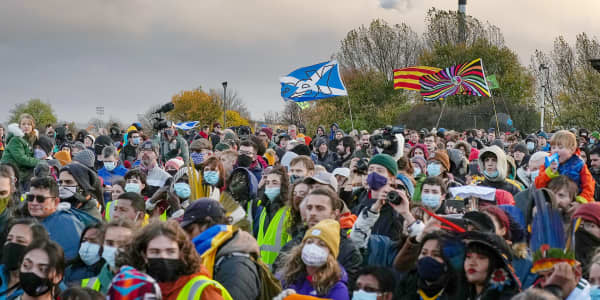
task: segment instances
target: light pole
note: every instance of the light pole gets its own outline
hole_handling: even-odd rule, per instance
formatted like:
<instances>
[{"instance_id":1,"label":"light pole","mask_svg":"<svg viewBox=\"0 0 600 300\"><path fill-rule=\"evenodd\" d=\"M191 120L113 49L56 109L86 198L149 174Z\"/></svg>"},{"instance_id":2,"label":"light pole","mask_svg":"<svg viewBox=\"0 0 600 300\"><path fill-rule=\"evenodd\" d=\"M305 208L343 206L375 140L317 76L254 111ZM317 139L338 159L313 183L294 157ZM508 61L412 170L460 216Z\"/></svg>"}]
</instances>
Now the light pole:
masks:
<instances>
[{"instance_id":1,"label":"light pole","mask_svg":"<svg viewBox=\"0 0 600 300\"><path fill-rule=\"evenodd\" d=\"M223 127L222 127L223 129L227 128L226 125L226 97L227 81L223 82L222 81L223 90L224 88L223 97Z\"/></svg>"},{"instance_id":2,"label":"light pole","mask_svg":"<svg viewBox=\"0 0 600 300\"><path fill-rule=\"evenodd\" d=\"M540 64L539 69L539 71L546 70L546 84L541 85L542 89L542 98L541 115L541 119L540 130L544 132L544 126L545 106L545 97L546 89L549 88L549 68L548 66L544 64Z\"/></svg>"}]
</instances>

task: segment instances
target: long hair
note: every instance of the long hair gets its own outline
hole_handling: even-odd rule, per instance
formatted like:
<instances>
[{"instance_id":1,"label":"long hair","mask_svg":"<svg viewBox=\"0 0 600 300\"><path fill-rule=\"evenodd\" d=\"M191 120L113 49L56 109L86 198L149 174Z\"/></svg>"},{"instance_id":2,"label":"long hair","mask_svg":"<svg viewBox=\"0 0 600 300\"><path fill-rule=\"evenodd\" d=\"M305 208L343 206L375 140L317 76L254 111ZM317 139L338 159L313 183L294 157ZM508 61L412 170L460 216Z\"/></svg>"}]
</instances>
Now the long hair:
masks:
<instances>
[{"instance_id":1,"label":"long hair","mask_svg":"<svg viewBox=\"0 0 600 300\"><path fill-rule=\"evenodd\" d=\"M312 285L319 296L324 296L328 294L331 289L342 277L342 272L338 262L330 253L327 259L326 264L319 268L315 275L312 276ZM303 243L291 249L289 253L284 256L283 280L288 286L303 280L306 274L306 267L301 257L303 248L305 243Z\"/></svg>"},{"instance_id":2,"label":"long hair","mask_svg":"<svg viewBox=\"0 0 600 300\"><path fill-rule=\"evenodd\" d=\"M219 158L218 159L216 156L212 156L202 163L202 169L201 171L203 175L204 168L208 167L212 170L215 170L219 172L219 178L218 183L214 186L220 189L221 188L225 185L225 173L223 165ZM203 180L203 184L207 184L204 181L204 177Z\"/></svg>"},{"instance_id":3,"label":"long hair","mask_svg":"<svg viewBox=\"0 0 600 300\"><path fill-rule=\"evenodd\" d=\"M19 116L19 126L20 128L22 122L25 121L29 121L31 124L32 128L32 132L28 134L25 135L24 138L30 145L31 146L34 144L37 139L37 137L35 133L36 125L35 120L32 115L25 113L24 113Z\"/></svg>"},{"instance_id":4,"label":"long hair","mask_svg":"<svg viewBox=\"0 0 600 300\"><path fill-rule=\"evenodd\" d=\"M170 221L166 222L155 220L146 226L133 237L130 245L122 252L117 255L116 265L120 267L122 265L130 265L139 270L147 270L145 258L144 258L149 242L155 238L160 236L164 236L176 242L178 246L182 262L185 267L180 275L190 275L200 271L201 267L201 260L194 246L189 239L185 232L176 221Z\"/></svg>"},{"instance_id":5,"label":"long hair","mask_svg":"<svg viewBox=\"0 0 600 300\"><path fill-rule=\"evenodd\" d=\"M25 250L20 260L20 265L22 265L25 257L28 253L34 250L38 249L43 251L47 254L48 258L48 268L46 274L47 277L50 272L54 271L55 278L60 276L61 282L64 277L64 272L66 265L63 248L55 242L45 239L40 239L42 240L33 241ZM53 296L58 294L59 288L57 283L51 292Z\"/></svg>"}]
</instances>

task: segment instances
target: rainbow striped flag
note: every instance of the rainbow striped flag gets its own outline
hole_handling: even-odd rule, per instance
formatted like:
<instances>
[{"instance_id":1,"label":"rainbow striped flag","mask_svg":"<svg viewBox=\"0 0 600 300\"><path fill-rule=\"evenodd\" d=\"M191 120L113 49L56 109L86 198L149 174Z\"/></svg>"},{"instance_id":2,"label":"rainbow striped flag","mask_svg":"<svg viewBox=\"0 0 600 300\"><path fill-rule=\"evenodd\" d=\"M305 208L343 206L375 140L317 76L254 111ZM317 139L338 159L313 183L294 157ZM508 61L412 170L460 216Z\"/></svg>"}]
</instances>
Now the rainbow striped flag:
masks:
<instances>
[{"instance_id":1,"label":"rainbow striped flag","mask_svg":"<svg viewBox=\"0 0 600 300\"><path fill-rule=\"evenodd\" d=\"M424 66L415 66L406 68L394 70L394 89L400 89L415 90L420 91L421 89L420 78L423 76L433 74L440 71L442 69L432 67Z\"/></svg>"},{"instance_id":2,"label":"rainbow striped flag","mask_svg":"<svg viewBox=\"0 0 600 300\"><path fill-rule=\"evenodd\" d=\"M452 95L468 95L490 97L490 89L487 83L481 59L477 59L470 62L446 68L434 74L424 76L420 78L421 93L425 101L429 101L436 100L440 98L446 98Z\"/></svg>"}]
</instances>

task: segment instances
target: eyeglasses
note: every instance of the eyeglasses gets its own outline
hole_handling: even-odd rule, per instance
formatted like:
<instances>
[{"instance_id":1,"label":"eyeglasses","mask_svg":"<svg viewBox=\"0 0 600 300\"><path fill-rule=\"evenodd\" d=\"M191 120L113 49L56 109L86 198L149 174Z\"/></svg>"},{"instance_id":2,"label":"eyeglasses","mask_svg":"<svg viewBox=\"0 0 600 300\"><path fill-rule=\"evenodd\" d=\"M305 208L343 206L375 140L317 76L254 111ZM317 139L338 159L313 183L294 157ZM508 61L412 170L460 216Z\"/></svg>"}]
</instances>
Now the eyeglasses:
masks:
<instances>
[{"instance_id":1,"label":"eyeglasses","mask_svg":"<svg viewBox=\"0 0 600 300\"><path fill-rule=\"evenodd\" d=\"M50 198L54 198L53 196L35 195L31 194L27 194L26 198L27 202L31 202L36 201L37 203L41 203L45 202L46 199Z\"/></svg>"}]
</instances>

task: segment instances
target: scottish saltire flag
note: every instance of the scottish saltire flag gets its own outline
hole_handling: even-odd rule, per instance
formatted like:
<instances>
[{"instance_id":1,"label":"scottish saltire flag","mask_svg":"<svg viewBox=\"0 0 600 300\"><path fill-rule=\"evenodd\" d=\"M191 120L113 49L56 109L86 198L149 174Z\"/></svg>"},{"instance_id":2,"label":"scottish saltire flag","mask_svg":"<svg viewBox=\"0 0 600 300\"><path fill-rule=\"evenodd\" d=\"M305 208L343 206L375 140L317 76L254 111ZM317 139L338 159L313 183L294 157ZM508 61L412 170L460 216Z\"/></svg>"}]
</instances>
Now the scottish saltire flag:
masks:
<instances>
[{"instance_id":1,"label":"scottish saltire flag","mask_svg":"<svg viewBox=\"0 0 600 300\"><path fill-rule=\"evenodd\" d=\"M183 122L175 124L175 127L182 130L189 130L195 127L199 124L199 121L189 121L187 122Z\"/></svg>"},{"instance_id":2,"label":"scottish saltire flag","mask_svg":"<svg viewBox=\"0 0 600 300\"><path fill-rule=\"evenodd\" d=\"M434 74L424 76L420 78L421 94L426 101L436 100L442 98L446 98L452 95L469 95L490 97L490 89L486 80L482 64L481 59L477 59L468 63L458 65L446 68Z\"/></svg>"},{"instance_id":3,"label":"scottish saltire flag","mask_svg":"<svg viewBox=\"0 0 600 300\"><path fill-rule=\"evenodd\" d=\"M338 63L335 59L331 61L297 69L286 76L280 77L281 89L281 95L284 100L290 100L298 102L317 100L338 96L346 96L347 92L340 75Z\"/></svg>"}]
</instances>

